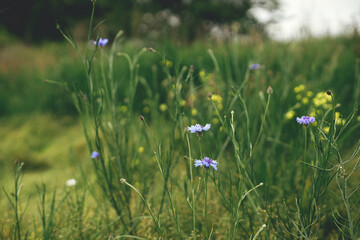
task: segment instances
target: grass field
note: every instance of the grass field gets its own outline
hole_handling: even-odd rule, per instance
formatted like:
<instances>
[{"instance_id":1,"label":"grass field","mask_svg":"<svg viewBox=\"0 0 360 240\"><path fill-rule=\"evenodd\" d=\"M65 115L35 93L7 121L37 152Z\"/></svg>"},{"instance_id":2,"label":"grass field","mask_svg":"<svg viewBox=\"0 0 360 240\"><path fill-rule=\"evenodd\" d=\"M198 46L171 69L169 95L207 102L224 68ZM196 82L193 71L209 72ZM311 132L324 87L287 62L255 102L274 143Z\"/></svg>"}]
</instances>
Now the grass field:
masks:
<instances>
[{"instance_id":1,"label":"grass field","mask_svg":"<svg viewBox=\"0 0 360 240\"><path fill-rule=\"evenodd\" d=\"M311 38L285 43L259 39L255 37L235 39L226 43L198 42L184 46L163 42L150 45L145 42L124 40L120 35L104 47L96 47L91 43L81 42L75 50L67 43L46 43L36 46L30 46L10 38L0 38L0 95L1 149L0 162L3 192L0 201L1 220L0 239L299 239L360 239L359 210L359 136L360 118L357 108L360 98L360 37L356 32L351 36ZM217 170L212 166L194 166L195 162L206 157L217 161ZM316 121L306 126L299 124L295 119L305 115L315 117ZM193 134L187 128L198 123L203 126L211 124L210 128ZM76 184L66 183L71 178L76 179Z\"/></svg>"}]
</instances>

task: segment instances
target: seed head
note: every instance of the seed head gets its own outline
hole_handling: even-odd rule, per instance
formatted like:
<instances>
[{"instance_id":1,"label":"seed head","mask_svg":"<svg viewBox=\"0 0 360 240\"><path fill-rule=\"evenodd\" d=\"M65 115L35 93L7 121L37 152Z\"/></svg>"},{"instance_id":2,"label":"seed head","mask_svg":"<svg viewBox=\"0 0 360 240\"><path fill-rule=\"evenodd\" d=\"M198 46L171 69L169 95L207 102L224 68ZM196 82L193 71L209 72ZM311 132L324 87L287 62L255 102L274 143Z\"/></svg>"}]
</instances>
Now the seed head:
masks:
<instances>
[{"instance_id":1,"label":"seed head","mask_svg":"<svg viewBox=\"0 0 360 240\"><path fill-rule=\"evenodd\" d=\"M327 95L331 96L332 94L331 90L328 90L326 91Z\"/></svg>"},{"instance_id":2,"label":"seed head","mask_svg":"<svg viewBox=\"0 0 360 240\"><path fill-rule=\"evenodd\" d=\"M143 115L139 115L139 119L140 121L144 121L144 116Z\"/></svg>"}]
</instances>

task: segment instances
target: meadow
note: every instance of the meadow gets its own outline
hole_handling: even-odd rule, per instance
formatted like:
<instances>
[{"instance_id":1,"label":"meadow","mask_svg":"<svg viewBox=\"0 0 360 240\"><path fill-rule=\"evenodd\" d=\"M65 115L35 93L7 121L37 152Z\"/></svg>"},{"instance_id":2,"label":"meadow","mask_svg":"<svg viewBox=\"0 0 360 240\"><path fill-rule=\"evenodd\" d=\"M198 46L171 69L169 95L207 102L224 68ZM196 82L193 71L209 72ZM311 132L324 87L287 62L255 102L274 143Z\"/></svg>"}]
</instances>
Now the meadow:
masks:
<instances>
[{"instance_id":1,"label":"meadow","mask_svg":"<svg viewBox=\"0 0 360 240\"><path fill-rule=\"evenodd\" d=\"M185 45L166 42L151 43L124 39L121 32L102 47L99 43L100 34L90 32L87 40L77 42L66 34L64 43L44 43L32 47L4 34L0 39L0 92L1 152L0 159L3 193L0 199L1 219L0 239L360 239L359 187L360 141L359 137L360 117L357 107L360 100L360 38L357 32L349 36L314 38L310 37L291 42L277 42L256 37L237 37L227 42L217 43L204 40ZM296 117L314 116L315 122L299 124Z\"/></svg>"}]
</instances>

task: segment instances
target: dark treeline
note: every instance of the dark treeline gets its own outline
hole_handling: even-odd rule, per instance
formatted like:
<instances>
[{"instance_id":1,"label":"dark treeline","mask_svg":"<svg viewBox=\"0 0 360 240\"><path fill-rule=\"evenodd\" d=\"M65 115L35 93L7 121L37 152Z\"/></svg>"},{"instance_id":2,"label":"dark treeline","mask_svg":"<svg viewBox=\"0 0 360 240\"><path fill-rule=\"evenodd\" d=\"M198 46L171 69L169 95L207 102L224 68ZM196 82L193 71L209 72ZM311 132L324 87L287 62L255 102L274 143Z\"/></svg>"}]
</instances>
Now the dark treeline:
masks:
<instances>
[{"instance_id":1,"label":"dark treeline","mask_svg":"<svg viewBox=\"0 0 360 240\"><path fill-rule=\"evenodd\" d=\"M237 23L237 30L242 33L246 33L255 27L258 31L262 32L264 28L249 12L250 8L259 7L274 10L279 6L277 0L262 1L248 0L97 0L96 7L95 21L105 20L106 32L110 36L120 29L124 30L127 36L142 37L151 33L155 36L179 37L183 40L190 41L202 35L204 31L208 31L212 26ZM92 4L91 0L5 0L0 7L0 24L9 32L27 41L35 42L41 40L58 40L62 38L55 26L59 23L63 28L72 29L82 23L86 23L90 15Z\"/></svg>"}]
</instances>

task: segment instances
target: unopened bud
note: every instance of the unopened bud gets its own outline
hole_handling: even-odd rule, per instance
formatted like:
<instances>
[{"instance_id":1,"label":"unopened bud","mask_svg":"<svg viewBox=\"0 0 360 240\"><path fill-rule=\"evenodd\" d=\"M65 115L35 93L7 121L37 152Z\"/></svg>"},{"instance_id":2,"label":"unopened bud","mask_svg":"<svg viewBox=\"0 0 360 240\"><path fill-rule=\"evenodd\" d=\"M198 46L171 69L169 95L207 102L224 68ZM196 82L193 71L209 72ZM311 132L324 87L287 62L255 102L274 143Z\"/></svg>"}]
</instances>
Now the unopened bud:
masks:
<instances>
[{"instance_id":1,"label":"unopened bud","mask_svg":"<svg viewBox=\"0 0 360 240\"><path fill-rule=\"evenodd\" d=\"M331 96L332 94L331 90L328 90L326 91L327 95Z\"/></svg>"},{"instance_id":2,"label":"unopened bud","mask_svg":"<svg viewBox=\"0 0 360 240\"><path fill-rule=\"evenodd\" d=\"M120 182L124 184L125 182L126 184L126 179L122 178L120 178Z\"/></svg>"},{"instance_id":3,"label":"unopened bud","mask_svg":"<svg viewBox=\"0 0 360 240\"><path fill-rule=\"evenodd\" d=\"M271 86L269 86L267 90L267 92L269 95L273 94L273 90Z\"/></svg>"},{"instance_id":4,"label":"unopened bud","mask_svg":"<svg viewBox=\"0 0 360 240\"><path fill-rule=\"evenodd\" d=\"M140 121L144 121L144 116L143 115L139 115L139 119Z\"/></svg>"},{"instance_id":5,"label":"unopened bud","mask_svg":"<svg viewBox=\"0 0 360 240\"><path fill-rule=\"evenodd\" d=\"M208 92L208 97L210 101L212 97L212 93L210 92Z\"/></svg>"}]
</instances>

